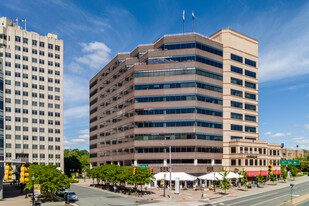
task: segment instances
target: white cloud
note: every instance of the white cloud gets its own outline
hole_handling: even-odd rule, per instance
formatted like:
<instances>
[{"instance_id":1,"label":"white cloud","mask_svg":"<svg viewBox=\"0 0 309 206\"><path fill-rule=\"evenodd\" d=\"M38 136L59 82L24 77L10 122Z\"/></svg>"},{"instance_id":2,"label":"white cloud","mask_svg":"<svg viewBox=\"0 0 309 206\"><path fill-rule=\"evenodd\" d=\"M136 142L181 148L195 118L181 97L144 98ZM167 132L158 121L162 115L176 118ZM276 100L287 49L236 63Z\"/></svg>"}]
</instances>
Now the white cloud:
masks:
<instances>
[{"instance_id":1,"label":"white cloud","mask_svg":"<svg viewBox=\"0 0 309 206\"><path fill-rule=\"evenodd\" d=\"M266 136L273 137L283 137L290 136L293 134L291 133L279 133L281 132L273 134L272 132L267 132L263 134Z\"/></svg>"},{"instance_id":2,"label":"white cloud","mask_svg":"<svg viewBox=\"0 0 309 206\"><path fill-rule=\"evenodd\" d=\"M80 57L76 57L75 60L80 63L88 65L91 69L95 69L97 70L101 69L104 64L109 63L107 62L111 59L110 58L111 49L102 42L91 42L87 44L86 43L82 43L80 44L82 47L82 52L86 53L85 55Z\"/></svg>"},{"instance_id":3,"label":"white cloud","mask_svg":"<svg viewBox=\"0 0 309 206\"><path fill-rule=\"evenodd\" d=\"M89 129L83 129L85 130L81 130L77 131L77 133L82 134L89 134Z\"/></svg>"},{"instance_id":4,"label":"white cloud","mask_svg":"<svg viewBox=\"0 0 309 206\"><path fill-rule=\"evenodd\" d=\"M64 78L64 103L80 103L80 102L84 103L88 102L89 94L88 86L89 84L88 80L77 76L67 75L65 75Z\"/></svg>"},{"instance_id":5,"label":"white cloud","mask_svg":"<svg viewBox=\"0 0 309 206\"><path fill-rule=\"evenodd\" d=\"M75 62L71 62L67 67L70 71L77 74L81 74L83 70L83 69L80 65Z\"/></svg>"},{"instance_id":6,"label":"white cloud","mask_svg":"<svg viewBox=\"0 0 309 206\"><path fill-rule=\"evenodd\" d=\"M74 120L82 118L88 118L89 108L89 106L87 105L82 105L84 106L71 107L68 109L64 110L64 116L65 120L70 120L74 119Z\"/></svg>"},{"instance_id":7,"label":"white cloud","mask_svg":"<svg viewBox=\"0 0 309 206\"><path fill-rule=\"evenodd\" d=\"M264 29L267 30L268 35L265 35L265 40L267 43L263 48L260 57L260 66L259 79L263 82L302 75L309 74L309 58L308 60L309 52L309 46L308 48L309 40L308 36L309 34L309 26L308 22L309 16L309 4L305 4L299 13L288 21L285 19L281 18L279 22L269 18L269 26L264 25ZM269 36L274 41L268 41ZM285 20L284 24L281 23Z\"/></svg>"},{"instance_id":8,"label":"white cloud","mask_svg":"<svg viewBox=\"0 0 309 206\"><path fill-rule=\"evenodd\" d=\"M309 129L309 124L305 124L304 126L308 131Z\"/></svg>"}]
</instances>

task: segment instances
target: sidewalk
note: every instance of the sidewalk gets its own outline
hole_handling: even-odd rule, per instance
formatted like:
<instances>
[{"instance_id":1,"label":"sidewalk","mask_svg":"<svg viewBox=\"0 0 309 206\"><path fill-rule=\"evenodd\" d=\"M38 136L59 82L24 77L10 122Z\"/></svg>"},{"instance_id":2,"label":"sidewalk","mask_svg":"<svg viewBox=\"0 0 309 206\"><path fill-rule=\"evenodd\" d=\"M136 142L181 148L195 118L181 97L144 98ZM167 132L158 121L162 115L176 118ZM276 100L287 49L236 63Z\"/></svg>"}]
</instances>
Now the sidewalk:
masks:
<instances>
[{"instance_id":1,"label":"sidewalk","mask_svg":"<svg viewBox=\"0 0 309 206\"><path fill-rule=\"evenodd\" d=\"M233 188L228 191L228 194L223 194L224 190L218 189L214 192L210 190L203 190L204 196L202 198L202 191L200 190L195 191L192 189L185 190L181 190L179 195L174 194L174 190L172 195L173 199L173 202L182 203L179 205L197 205L202 203L200 202L207 202L210 200L217 199L221 201L226 200L234 199L236 198L248 196L254 194L258 194L263 192L281 188L289 186L291 183L295 184L307 181L309 180L308 176L302 176L304 177L299 177L294 181L281 182L276 185L272 185L270 182L263 188L248 189L244 191L240 188ZM163 198L163 190L153 188L149 188L146 190L155 193L150 195L146 195L139 197L132 195L130 196L119 193L116 194L121 196L141 200L149 200L160 201L164 202L168 203L170 201L168 195L169 195L169 191L167 188L165 192L166 196ZM86 187L90 187L90 185L94 182L90 179L86 179L85 182L82 178L79 183L74 183L80 186ZM111 192L97 188L95 189L114 194L116 193ZM158 204L153 204L156 205Z\"/></svg>"},{"instance_id":2,"label":"sidewalk","mask_svg":"<svg viewBox=\"0 0 309 206\"><path fill-rule=\"evenodd\" d=\"M238 198L243 197L249 196L253 194L259 194L265 192L283 188L286 187L287 187L291 184L297 184L309 181L309 177L307 176L303 176L301 177L297 177L296 176L295 181L291 180L285 182L281 182L276 185L272 185L272 183L268 183L268 184L266 187L262 188L248 189L248 191L239 191L235 193L234 192L232 196L231 195L221 198L220 197L220 202L226 201ZM294 201L293 202L294 204Z\"/></svg>"},{"instance_id":3,"label":"sidewalk","mask_svg":"<svg viewBox=\"0 0 309 206\"><path fill-rule=\"evenodd\" d=\"M2 201L0 201L0 206L28 206L30 205L31 197L25 198L25 191L22 192L24 193L20 193L21 190L15 187L15 185L5 184L3 184L3 190L4 194L3 195L4 197Z\"/></svg>"}]
</instances>

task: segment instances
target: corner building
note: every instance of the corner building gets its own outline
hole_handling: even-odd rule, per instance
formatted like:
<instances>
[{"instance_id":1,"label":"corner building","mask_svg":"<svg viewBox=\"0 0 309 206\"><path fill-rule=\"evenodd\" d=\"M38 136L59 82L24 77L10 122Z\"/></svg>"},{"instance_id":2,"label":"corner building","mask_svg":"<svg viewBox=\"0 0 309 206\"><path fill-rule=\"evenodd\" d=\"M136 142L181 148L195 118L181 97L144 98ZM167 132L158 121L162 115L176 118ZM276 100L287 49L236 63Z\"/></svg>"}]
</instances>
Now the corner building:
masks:
<instances>
[{"instance_id":1,"label":"corner building","mask_svg":"<svg viewBox=\"0 0 309 206\"><path fill-rule=\"evenodd\" d=\"M26 31L6 17L0 18L0 66L3 78L1 85L3 98L0 99L3 103L0 114L3 116L1 124L0 137L4 147L3 156L2 161L6 163L23 163L54 164L63 170L63 81L63 41L58 39L56 34L49 34L46 36L42 36L37 33Z\"/></svg>"},{"instance_id":2,"label":"corner building","mask_svg":"<svg viewBox=\"0 0 309 206\"><path fill-rule=\"evenodd\" d=\"M242 165L234 165L234 158L241 158L245 167L245 158L237 153L232 152L232 148L242 145L254 145L258 142L257 103L257 41L229 29L218 32L209 38L195 33L175 35L166 35L150 45L140 45L130 53L119 54L100 71L95 77L90 80L90 160L93 166L98 166L104 164L117 164L127 166L138 166L144 164L154 168L154 172L158 172L169 165L169 146L171 146L172 160L172 171L181 171L193 174L202 174L206 172L218 171L225 167L231 170L239 169ZM255 43L248 49L253 55L246 55L248 51L238 47L239 43L246 49L247 40ZM242 69L243 73L231 71L233 61L237 62L233 68ZM231 35L236 34L236 39L226 40L225 32ZM243 58L243 62L239 65L239 58ZM269 161L267 154L264 159ZM253 109L248 109L247 104Z\"/></svg>"}]
</instances>

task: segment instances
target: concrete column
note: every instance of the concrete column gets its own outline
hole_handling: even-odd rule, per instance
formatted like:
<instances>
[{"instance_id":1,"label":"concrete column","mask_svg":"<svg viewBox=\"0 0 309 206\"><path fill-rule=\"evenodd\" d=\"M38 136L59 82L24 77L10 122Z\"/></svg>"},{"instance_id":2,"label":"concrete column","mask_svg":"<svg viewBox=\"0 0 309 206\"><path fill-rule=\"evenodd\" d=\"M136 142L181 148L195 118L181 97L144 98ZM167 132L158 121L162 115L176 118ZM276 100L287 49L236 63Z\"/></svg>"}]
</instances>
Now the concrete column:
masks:
<instances>
[{"instance_id":1,"label":"concrete column","mask_svg":"<svg viewBox=\"0 0 309 206\"><path fill-rule=\"evenodd\" d=\"M3 200L3 179L0 179L0 200Z\"/></svg>"},{"instance_id":2,"label":"concrete column","mask_svg":"<svg viewBox=\"0 0 309 206\"><path fill-rule=\"evenodd\" d=\"M215 160L213 158L211 161L211 165L215 165Z\"/></svg>"},{"instance_id":3,"label":"concrete column","mask_svg":"<svg viewBox=\"0 0 309 206\"><path fill-rule=\"evenodd\" d=\"M165 158L163 161L163 165L167 166L165 165L167 165L167 160Z\"/></svg>"},{"instance_id":4,"label":"concrete column","mask_svg":"<svg viewBox=\"0 0 309 206\"><path fill-rule=\"evenodd\" d=\"M194 165L198 165L198 160L196 159L194 159Z\"/></svg>"}]
</instances>

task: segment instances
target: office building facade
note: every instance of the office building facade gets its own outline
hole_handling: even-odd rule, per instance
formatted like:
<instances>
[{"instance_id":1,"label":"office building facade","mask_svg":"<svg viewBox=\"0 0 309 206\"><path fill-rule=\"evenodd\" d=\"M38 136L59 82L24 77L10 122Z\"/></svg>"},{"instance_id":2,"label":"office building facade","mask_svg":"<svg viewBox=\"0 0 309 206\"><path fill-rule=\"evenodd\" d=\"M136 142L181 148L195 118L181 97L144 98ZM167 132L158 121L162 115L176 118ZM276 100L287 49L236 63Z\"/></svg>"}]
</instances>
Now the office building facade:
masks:
<instances>
[{"instance_id":1,"label":"office building facade","mask_svg":"<svg viewBox=\"0 0 309 206\"><path fill-rule=\"evenodd\" d=\"M0 59L2 63L3 87L3 105L2 109L3 119L2 133L4 152L3 162L7 163L16 162L25 162L43 164L54 164L63 170L63 41L58 39L56 34L49 34L46 36L39 35L38 33L26 31L5 17L0 18Z\"/></svg>"},{"instance_id":2,"label":"office building facade","mask_svg":"<svg viewBox=\"0 0 309 206\"><path fill-rule=\"evenodd\" d=\"M173 35L166 35L152 44L139 46L130 53L119 54L112 60L96 75L90 81L90 160L93 166L98 166L104 164L116 164L128 166L148 165L158 172L166 169L169 164L169 152L172 153L172 170L198 174L214 171L221 171L223 166L232 171L246 166L245 155L239 151L243 143L243 151L250 150L246 146L251 145L254 151L259 151L258 118L257 106L258 102L257 57L257 41L229 29L218 32L210 37L206 37L196 33ZM271 158L268 154L268 143L264 156L257 154L258 158L264 158L268 165ZM234 165L234 158L241 158L244 164ZM236 153L230 151L234 147L238 148Z\"/></svg>"}]
</instances>

